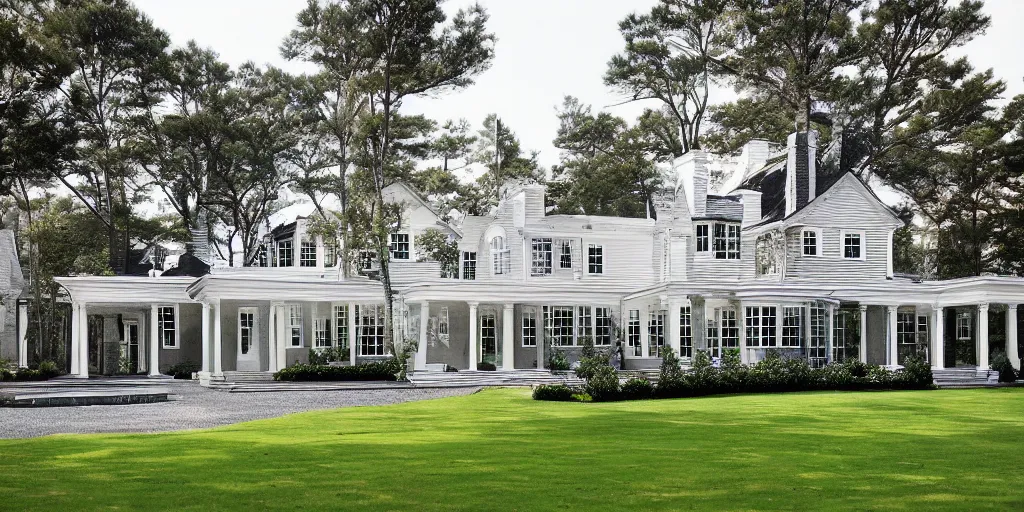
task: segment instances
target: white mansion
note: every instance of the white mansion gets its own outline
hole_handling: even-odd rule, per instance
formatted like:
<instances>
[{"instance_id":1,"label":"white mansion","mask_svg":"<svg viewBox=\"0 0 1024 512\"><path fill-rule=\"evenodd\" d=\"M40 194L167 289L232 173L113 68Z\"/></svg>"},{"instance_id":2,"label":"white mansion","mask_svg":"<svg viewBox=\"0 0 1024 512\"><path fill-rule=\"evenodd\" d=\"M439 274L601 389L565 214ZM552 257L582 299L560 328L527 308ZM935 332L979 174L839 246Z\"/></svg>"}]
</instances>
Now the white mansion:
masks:
<instances>
[{"instance_id":1,"label":"white mansion","mask_svg":"<svg viewBox=\"0 0 1024 512\"><path fill-rule=\"evenodd\" d=\"M744 362L756 362L771 348L816 363L855 358L873 364L898 365L911 354L926 358L935 369L970 366L987 376L991 349L1004 350L1017 366L1017 304L1024 302L1024 278L987 276L931 282L893 274L892 236L903 223L854 174L817 175L815 134L795 134L774 153L764 141L753 141L730 169L734 174L719 185L709 182L709 156L696 150L674 162L680 184L656 200L655 219L546 214L544 185L511 185L491 216L467 216L459 226L448 225L413 189L398 183L387 188L388 200L404 205L400 230L391 235L391 273L396 296L396 324L399 335L419 340L415 371L474 370L484 361L501 370L543 368L551 349L563 350L572 356L587 337L600 347L621 343L625 369L656 368L663 347L673 347L686 361L698 350L738 349ZM381 282L364 276L344 277L338 269L336 243L307 235L305 218L272 231L263 268L216 268L201 277L68 277L59 279L74 301L70 372L82 377L119 368L153 375L182 360L201 363L203 381L222 380L233 371L272 372L308 358L309 348L340 347L356 363L386 356ZM437 262L417 261L417 236L431 228L456 238L461 256L457 279L442 278ZM798 137L809 137L810 144L798 144Z\"/></svg>"}]
</instances>

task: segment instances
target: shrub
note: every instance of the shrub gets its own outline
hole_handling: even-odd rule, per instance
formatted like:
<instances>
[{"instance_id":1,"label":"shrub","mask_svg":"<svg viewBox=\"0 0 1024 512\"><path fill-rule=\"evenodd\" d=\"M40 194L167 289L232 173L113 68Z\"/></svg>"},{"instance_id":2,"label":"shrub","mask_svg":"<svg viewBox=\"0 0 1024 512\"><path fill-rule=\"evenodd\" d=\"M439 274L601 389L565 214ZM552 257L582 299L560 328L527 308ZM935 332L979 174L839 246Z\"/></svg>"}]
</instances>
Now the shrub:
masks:
<instances>
[{"instance_id":1,"label":"shrub","mask_svg":"<svg viewBox=\"0 0 1024 512\"><path fill-rule=\"evenodd\" d=\"M201 370L201 366L190 361L186 361L170 366L163 374L171 376L175 379L191 379L194 372L198 372Z\"/></svg>"},{"instance_id":2,"label":"shrub","mask_svg":"<svg viewBox=\"0 0 1024 512\"><path fill-rule=\"evenodd\" d=\"M349 351L341 347L327 347L319 349L310 348L308 355L309 364L314 365L326 365L332 362L337 362L348 361L349 357Z\"/></svg>"},{"instance_id":3,"label":"shrub","mask_svg":"<svg viewBox=\"0 0 1024 512\"><path fill-rule=\"evenodd\" d=\"M564 352L558 349L552 349L548 362L548 368L552 371L568 371L570 368L570 364Z\"/></svg>"},{"instance_id":4,"label":"shrub","mask_svg":"<svg viewBox=\"0 0 1024 512\"><path fill-rule=\"evenodd\" d=\"M480 371L496 371L496 365L492 363L484 361L478 362L477 369Z\"/></svg>"},{"instance_id":5,"label":"shrub","mask_svg":"<svg viewBox=\"0 0 1024 512\"><path fill-rule=\"evenodd\" d=\"M584 385L583 390L592 397L593 401L599 402L619 400L620 396L620 389L618 375L615 369L610 366L607 365L598 367Z\"/></svg>"},{"instance_id":6,"label":"shrub","mask_svg":"<svg viewBox=\"0 0 1024 512\"><path fill-rule=\"evenodd\" d=\"M571 396L573 401L579 402L586 403L594 401L590 395L586 393L576 393Z\"/></svg>"},{"instance_id":7,"label":"shrub","mask_svg":"<svg viewBox=\"0 0 1024 512\"><path fill-rule=\"evenodd\" d=\"M44 376L48 379L61 375L61 371L53 361L46 360L39 363L38 367L38 371Z\"/></svg>"},{"instance_id":8,"label":"shrub","mask_svg":"<svg viewBox=\"0 0 1024 512\"><path fill-rule=\"evenodd\" d=\"M0 367L0 382L4 382L11 381L15 380L15 373L11 371L5 367Z\"/></svg>"},{"instance_id":9,"label":"shrub","mask_svg":"<svg viewBox=\"0 0 1024 512\"><path fill-rule=\"evenodd\" d=\"M680 365L679 360L674 350L670 347L662 347L662 359L657 386L652 390L657 397L668 398L685 396L686 384L686 376ZM696 355L694 362L695 367L706 365L710 368L710 360L705 352L699 351Z\"/></svg>"},{"instance_id":10,"label":"shrub","mask_svg":"<svg viewBox=\"0 0 1024 512\"><path fill-rule=\"evenodd\" d=\"M997 352L993 354L991 368L999 373L998 381L1001 382L1016 382L1018 375L1011 362L1004 352Z\"/></svg>"},{"instance_id":11,"label":"shrub","mask_svg":"<svg viewBox=\"0 0 1024 512\"><path fill-rule=\"evenodd\" d=\"M927 389L933 387L933 376L930 364L926 362L923 358L913 356L907 358L904 362L902 370L896 371L891 380L893 388L898 389Z\"/></svg>"},{"instance_id":12,"label":"shrub","mask_svg":"<svg viewBox=\"0 0 1024 512\"><path fill-rule=\"evenodd\" d=\"M538 385L533 390L532 396L534 400L553 401L572 401L574 394L579 391L574 388L561 384L554 384L552 385Z\"/></svg>"},{"instance_id":13,"label":"shrub","mask_svg":"<svg viewBox=\"0 0 1024 512\"><path fill-rule=\"evenodd\" d=\"M596 350L593 344L589 337L585 338L578 366L575 371L576 376L582 379L589 379L602 367L610 365L610 353Z\"/></svg>"},{"instance_id":14,"label":"shrub","mask_svg":"<svg viewBox=\"0 0 1024 512\"><path fill-rule=\"evenodd\" d=\"M351 366L338 366L298 364L282 369L274 374L274 379L278 381L372 381L376 380L395 381L402 370L400 362L393 357L386 360L376 362L359 364Z\"/></svg>"},{"instance_id":15,"label":"shrub","mask_svg":"<svg viewBox=\"0 0 1024 512\"><path fill-rule=\"evenodd\" d=\"M654 388L650 382L646 379L637 377L638 378L631 378L621 385L621 395L624 400L637 400L653 398Z\"/></svg>"}]
</instances>

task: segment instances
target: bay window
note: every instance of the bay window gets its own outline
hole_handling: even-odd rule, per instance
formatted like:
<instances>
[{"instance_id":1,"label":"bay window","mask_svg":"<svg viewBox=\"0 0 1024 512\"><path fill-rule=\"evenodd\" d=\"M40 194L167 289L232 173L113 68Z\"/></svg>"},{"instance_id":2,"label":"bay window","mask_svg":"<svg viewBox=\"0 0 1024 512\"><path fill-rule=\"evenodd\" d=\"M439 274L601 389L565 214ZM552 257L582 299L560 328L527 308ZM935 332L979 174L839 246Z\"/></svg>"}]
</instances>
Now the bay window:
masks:
<instances>
[{"instance_id":1,"label":"bay window","mask_svg":"<svg viewBox=\"0 0 1024 512\"><path fill-rule=\"evenodd\" d=\"M717 259L740 259L740 224L713 223L713 243L714 257Z\"/></svg>"},{"instance_id":2,"label":"bay window","mask_svg":"<svg viewBox=\"0 0 1024 512\"><path fill-rule=\"evenodd\" d=\"M776 333L776 318L777 308L774 306L753 306L751 307L746 307L746 329L747 345L750 347L773 347L777 346Z\"/></svg>"}]
</instances>

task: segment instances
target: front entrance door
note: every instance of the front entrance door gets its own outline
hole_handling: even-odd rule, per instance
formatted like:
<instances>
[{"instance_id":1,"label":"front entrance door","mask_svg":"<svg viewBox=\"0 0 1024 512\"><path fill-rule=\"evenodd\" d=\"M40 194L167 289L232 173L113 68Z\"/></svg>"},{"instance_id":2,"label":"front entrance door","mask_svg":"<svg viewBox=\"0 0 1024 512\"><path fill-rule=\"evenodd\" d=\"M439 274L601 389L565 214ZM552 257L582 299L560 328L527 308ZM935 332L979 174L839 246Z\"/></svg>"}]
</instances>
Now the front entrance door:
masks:
<instances>
[{"instance_id":1,"label":"front entrance door","mask_svg":"<svg viewBox=\"0 0 1024 512\"><path fill-rule=\"evenodd\" d=\"M122 361L127 357L127 368L124 369L126 373L137 373L145 371L145 358L139 340L139 324L137 320L129 320L124 323L125 336L124 343L124 352L122 355Z\"/></svg>"},{"instance_id":2,"label":"front entrance door","mask_svg":"<svg viewBox=\"0 0 1024 512\"><path fill-rule=\"evenodd\" d=\"M249 307L244 307L238 309L238 326L237 371L260 371L260 364L257 327L257 308Z\"/></svg>"}]
</instances>

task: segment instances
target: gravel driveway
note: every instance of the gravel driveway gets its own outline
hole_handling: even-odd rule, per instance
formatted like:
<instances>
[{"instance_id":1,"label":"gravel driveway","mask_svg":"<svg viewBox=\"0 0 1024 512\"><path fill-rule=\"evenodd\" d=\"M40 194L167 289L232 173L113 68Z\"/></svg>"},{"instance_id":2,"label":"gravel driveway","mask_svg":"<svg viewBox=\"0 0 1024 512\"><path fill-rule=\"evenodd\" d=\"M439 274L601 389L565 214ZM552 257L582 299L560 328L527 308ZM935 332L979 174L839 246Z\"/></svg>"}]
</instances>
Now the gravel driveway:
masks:
<instances>
[{"instance_id":1,"label":"gravel driveway","mask_svg":"<svg viewBox=\"0 0 1024 512\"><path fill-rule=\"evenodd\" d=\"M169 381L167 387L173 401L151 404L67 407L25 408L0 408L0 438L21 438L66 433L160 432L212 427L312 410L354 406L381 405L469 394L476 388L398 389L328 391L286 391L266 393L230 393L210 390L199 386L197 382Z\"/></svg>"}]
</instances>

